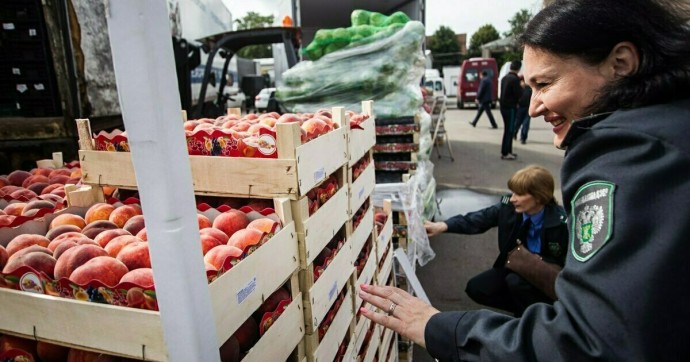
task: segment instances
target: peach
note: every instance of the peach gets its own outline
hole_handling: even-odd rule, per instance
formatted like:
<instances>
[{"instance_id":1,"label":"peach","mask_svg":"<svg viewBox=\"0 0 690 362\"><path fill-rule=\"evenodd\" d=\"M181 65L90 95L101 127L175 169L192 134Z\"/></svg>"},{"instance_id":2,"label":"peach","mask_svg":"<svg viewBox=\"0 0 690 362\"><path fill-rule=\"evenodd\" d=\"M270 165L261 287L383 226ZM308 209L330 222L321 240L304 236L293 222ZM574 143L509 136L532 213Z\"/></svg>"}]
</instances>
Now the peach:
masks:
<instances>
[{"instance_id":1,"label":"peach","mask_svg":"<svg viewBox=\"0 0 690 362\"><path fill-rule=\"evenodd\" d=\"M0 245L0 270L2 270L7 262L9 258L9 256L4 246Z\"/></svg>"},{"instance_id":2,"label":"peach","mask_svg":"<svg viewBox=\"0 0 690 362\"><path fill-rule=\"evenodd\" d=\"M209 234L200 234L200 239L202 251L202 255L206 255L209 250L213 249L213 248L224 244L215 237Z\"/></svg>"},{"instance_id":3,"label":"peach","mask_svg":"<svg viewBox=\"0 0 690 362\"><path fill-rule=\"evenodd\" d=\"M126 230L122 229L112 229L110 230L106 230L97 235L93 240L100 246L105 248L108 243L113 239L119 236L128 235L133 235Z\"/></svg>"},{"instance_id":4,"label":"peach","mask_svg":"<svg viewBox=\"0 0 690 362\"><path fill-rule=\"evenodd\" d=\"M46 238L47 238L52 241L52 240L61 235L68 232L74 232L79 233L81 230L81 228L75 225L71 224L66 224L64 225L59 225L55 227L50 229L46 234Z\"/></svg>"},{"instance_id":5,"label":"peach","mask_svg":"<svg viewBox=\"0 0 690 362\"><path fill-rule=\"evenodd\" d=\"M67 231L57 236L51 240L51 244L60 240L76 238L76 239L86 236L79 231ZM50 244L48 247L51 248Z\"/></svg>"},{"instance_id":6,"label":"peach","mask_svg":"<svg viewBox=\"0 0 690 362\"><path fill-rule=\"evenodd\" d=\"M219 350L220 356L220 360L224 362L235 362L241 360L240 355L240 348L238 340L234 335L229 338L223 344Z\"/></svg>"},{"instance_id":7,"label":"peach","mask_svg":"<svg viewBox=\"0 0 690 362\"><path fill-rule=\"evenodd\" d=\"M55 269L55 279L69 278L73 271L90 260L96 257L109 255L103 248L96 245L85 244L87 245L77 245L65 251L56 262Z\"/></svg>"},{"instance_id":8,"label":"peach","mask_svg":"<svg viewBox=\"0 0 690 362\"><path fill-rule=\"evenodd\" d=\"M43 182L35 182L37 183L33 183L27 187L30 190L38 195L41 195L42 191L50 184Z\"/></svg>"},{"instance_id":9,"label":"peach","mask_svg":"<svg viewBox=\"0 0 690 362\"><path fill-rule=\"evenodd\" d=\"M116 229L119 227L117 225L107 220L98 220L88 224L85 228L83 228L81 232L85 235L93 239L102 232L107 230Z\"/></svg>"},{"instance_id":10,"label":"peach","mask_svg":"<svg viewBox=\"0 0 690 362\"><path fill-rule=\"evenodd\" d=\"M1 188L0 189L0 197L4 197L8 196L13 192L22 188L17 186L12 185L8 185Z\"/></svg>"},{"instance_id":11,"label":"peach","mask_svg":"<svg viewBox=\"0 0 690 362\"><path fill-rule=\"evenodd\" d=\"M21 187L27 188L31 185L35 183L41 182L44 183L50 183L48 177L41 175L32 175L24 180L22 183Z\"/></svg>"},{"instance_id":12,"label":"peach","mask_svg":"<svg viewBox=\"0 0 690 362\"><path fill-rule=\"evenodd\" d=\"M49 230L61 225L67 225L69 224L74 225L82 229L86 227L86 222L83 217L75 214L66 213L62 213L56 217L50 222L49 226Z\"/></svg>"},{"instance_id":13,"label":"peach","mask_svg":"<svg viewBox=\"0 0 690 362\"><path fill-rule=\"evenodd\" d=\"M37 341L37 355L41 362L58 362L67 361L69 349L70 348L42 341Z\"/></svg>"},{"instance_id":14,"label":"peach","mask_svg":"<svg viewBox=\"0 0 690 362\"><path fill-rule=\"evenodd\" d=\"M97 203L88 208L84 218L87 224L91 223L98 220L108 220L110 215L115 208L113 205L105 203Z\"/></svg>"},{"instance_id":15,"label":"peach","mask_svg":"<svg viewBox=\"0 0 690 362\"><path fill-rule=\"evenodd\" d=\"M8 176L3 175L1 176L0 177L0 188L11 184L7 177Z\"/></svg>"},{"instance_id":16,"label":"peach","mask_svg":"<svg viewBox=\"0 0 690 362\"><path fill-rule=\"evenodd\" d=\"M49 193L57 195L64 198L65 196L66 198L66 191L65 193L64 185L59 184L55 184L59 186L53 190Z\"/></svg>"},{"instance_id":17,"label":"peach","mask_svg":"<svg viewBox=\"0 0 690 362\"><path fill-rule=\"evenodd\" d=\"M230 237L236 232L241 229L244 229L249 224L249 220L247 216L244 212L238 210L232 209L220 214L214 219L213 223L213 227L219 229L223 232Z\"/></svg>"},{"instance_id":18,"label":"peach","mask_svg":"<svg viewBox=\"0 0 690 362\"><path fill-rule=\"evenodd\" d=\"M127 266L128 270L134 270L140 268L151 268L151 263L148 243L143 241L136 241L122 247L116 257L120 261Z\"/></svg>"},{"instance_id":19,"label":"peach","mask_svg":"<svg viewBox=\"0 0 690 362\"><path fill-rule=\"evenodd\" d=\"M261 305L258 310L258 314L262 317L265 312L274 312L277 308L280 302L284 300L292 300L291 296L288 290L281 287L271 294Z\"/></svg>"},{"instance_id":20,"label":"peach","mask_svg":"<svg viewBox=\"0 0 690 362\"><path fill-rule=\"evenodd\" d=\"M151 268L139 268L137 269L131 270L122 277L119 282L121 283L128 282L138 285L145 288L150 288L154 286L154 282L153 273Z\"/></svg>"},{"instance_id":21,"label":"peach","mask_svg":"<svg viewBox=\"0 0 690 362\"><path fill-rule=\"evenodd\" d=\"M123 263L116 259L109 256L97 256L85 262L74 270L69 277L72 282L83 285L93 280L97 280L109 286L113 286L117 285L122 277L129 271Z\"/></svg>"},{"instance_id":22,"label":"peach","mask_svg":"<svg viewBox=\"0 0 690 362\"><path fill-rule=\"evenodd\" d=\"M8 226L14 222L14 219L17 217L14 215L0 215L0 227L3 227Z\"/></svg>"},{"instance_id":23,"label":"peach","mask_svg":"<svg viewBox=\"0 0 690 362\"><path fill-rule=\"evenodd\" d=\"M131 218L137 215L142 215L142 211L140 207L133 205L122 205L124 206L117 207L109 216L108 220L116 224L119 228L123 228L126 222Z\"/></svg>"},{"instance_id":24,"label":"peach","mask_svg":"<svg viewBox=\"0 0 690 362\"><path fill-rule=\"evenodd\" d=\"M241 352L247 352L256 342L259 338L259 327L257 322L250 316L237 330L233 335L233 337L237 338Z\"/></svg>"},{"instance_id":25,"label":"peach","mask_svg":"<svg viewBox=\"0 0 690 362\"><path fill-rule=\"evenodd\" d=\"M136 237L142 240L147 241L148 241L148 238L146 228L142 228L136 235Z\"/></svg>"},{"instance_id":26,"label":"peach","mask_svg":"<svg viewBox=\"0 0 690 362\"><path fill-rule=\"evenodd\" d=\"M220 270L222 268L223 264L228 257L236 257L238 258L242 255L243 251L236 247L229 245L220 245L210 250L204 257L204 262L209 264L215 268L216 270Z\"/></svg>"},{"instance_id":27,"label":"peach","mask_svg":"<svg viewBox=\"0 0 690 362\"><path fill-rule=\"evenodd\" d=\"M53 255L56 260L59 259L62 254L68 250L78 245L76 241L72 240L61 240L57 245L53 251Z\"/></svg>"},{"instance_id":28,"label":"peach","mask_svg":"<svg viewBox=\"0 0 690 362\"><path fill-rule=\"evenodd\" d=\"M273 227L278 223L272 219L268 218L260 218L252 221L247 225L247 229L255 229L266 233L270 233L273 231Z\"/></svg>"},{"instance_id":29,"label":"peach","mask_svg":"<svg viewBox=\"0 0 690 362\"><path fill-rule=\"evenodd\" d=\"M38 195L34 192L28 189L23 188L19 188L21 189L16 190L9 194L10 198L17 200L24 200L28 201L33 199L37 197Z\"/></svg>"},{"instance_id":30,"label":"peach","mask_svg":"<svg viewBox=\"0 0 690 362\"><path fill-rule=\"evenodd\" d=\"M291 113L286 113L282 115L277 119L277 123L298 123L300 122L300 118L295 114Z\"/></svg>"},{"instance_id":31,"label":"peach","mask_svg":"<svg viewBox=\"0 0 690 362\"><path fill-rule=\"evenodd\" d=\"M208 228L212 226L212 223L210 219L204 215L198 213L197 216L197 218L199 230L206 228Z\"/></svg>"},{"instance_id":32,"label":"peach","mask_svg":"<svg viewBox=\"0 0 690 362\"><path fill-rule=\"evenodd\" d=\"M38 251L27 253L14 258L9 259L2 272L8 274L22 266L26 266L30 267L38 272L42 272L51 278L53 278L56 261L51 255Z\"/></svg>"},{"instance_id":33,"label":"peach","mask_svg":"<svg viewBox=\"0 0 690 362\"><path fill-rule=\"evenodd\" d=\"M69 175L70 179L80 179L82 176L82 170L79 168L75 168L75 169L71 171ZM110 187L108 186L103 186L106 187Z\"/></svg>"},{"instance_id":34,"label":"peach","mask_svg":"<svg viewBox=\"0 0 690 362\"><path fill-rule=\"evenodd\" d=\"M255 229L243 229L238 231L229 238L227 245L231 245L236 247L244 251L247 247L252 246L257 246L261 241L264 234L263 232Z\"/></svg>"},{"instance_id":35,"label":"peach","mask_svg":"<svg viewBox=\"0 0 690 362\"><path fill-rule=\"evenodd\" d=\"M48 181L51 184L59 184L63 185L66 184L69 179L69 176L67 175L56 175L49 178Z\"/></svg>"},{"instance_id":36,"label":"peach","mask_svg":"<svg viewBox=\"0 0 690 362\"><path fill-rule=\"evenodd\" d=\"M31 245L16 252L8 258L8 262L14 258L33 252L41 252L54 257L57 259L53 254L53 252L47 248L39 245Z\"/></svg>"},{"instance_id":37,"label":"peach","mask_svg":"<svg viewBox=\"0 0 690 362\"><path fill-rule=\"evenodd\" d=\"M55 190L60 188L64 189L64 185L58 184L50 184L44 188L41 192L41 194L46 194L50 193Z\"/></svg>"},{"instance_id":38,"label":"peach","mask_svg":"<svg viewBox=\"0 0 690 362\"><path fill-rule=\"evenodd\" d=\"M200 235L208 235L212 236L218 240L221 244L226 244L229 238L228 237L224 232L218 229L211 227L207 228L205 228L200 230Z\"/></svg>"},{"instance_id":39,"label":"peach","mask_svg":"<svg viewBox=\"0 0 690 362\"><path fill-rule=\"evenodd\" d=\"M129 232L130 234L135 235L142 229L145 227L145 223L144 216L142 215L136 215L127 220L127 221L122 228L123 229Z\"/></svg>"},{"instance_id":40,"label":"peach","mask_svg":"<svg viewBox=\"0 0 690 362\"><path fill-rule=\"evenodd\" d=\"M51 170L50 171L47 176L50 178L56 176L61 175L66 176L70 176L71 172L69 169L63 168L60 168Z\"/></svg>"},{"instance_id":41,"label":"peach","mask_svg":"<svg viewBox=\"0 0 690 362\"><path fill-rule=\"evenodd\" d=\"M119 253L125 246L136 242L140 242L141 240L135 236L129 235L122 235L114 238L109 242L107 244L104 248L108 255L116 258Z\"/></svg>"},{"instance_id":42,"label":"peach","mask_svg":"<svg viewBox=\"0 0 690 362\"><path fill-rule=\"evenodd\" d=\"M30 217L34 216L42 209L55 210L56 206L54 202L46 200L42 200L37 198L37 199L32 200L27 203L22 211L22 216Z\"/></svg>"},{"instance_id":43,"label":"peach","mask_svg":"<svg viewBox=\"0 0 690 362\"><path fill-rule=\"evenodd\" d=\"M7 178L11 185L17 186L21 186L25 179L31 176L31 173L23 170L15 170L8 175Z\"/></svg>"},{"instance_id":44,"label":"peach","mask_svg":"<svg viewBox=\"0 0 690 362\"><path fill-rule=\"evenodd\" d=\"M4 208L4 212L8 215L21 216L22 213L27 204L26 202L14 202L9 204Z\"/></svg>"},{"instance_id":45,"label":"peach","mask_svg":"<svg viewBox=\"0 0 690 362\"><path fill-rule=\"evenodd\" d=\"M49 194L42 194L38 196L39 199L51 201L58 205L62 206L64 199L65 198L59 195L53 194L47 193Z\"/></svg>"},{"instance_id":46,"label":"peach","mask_svg":"<svg viewBox=\"0 0 690 362\"><path fill-rule=\"evenodd\" d=\"M11 256L16 252L24 248L28 247L32 245L39 245L47 248L50 241L44 236L36 234L21 234L12 239L7 245L6 248L8 255Z\"/></svg>"}]
</instances>

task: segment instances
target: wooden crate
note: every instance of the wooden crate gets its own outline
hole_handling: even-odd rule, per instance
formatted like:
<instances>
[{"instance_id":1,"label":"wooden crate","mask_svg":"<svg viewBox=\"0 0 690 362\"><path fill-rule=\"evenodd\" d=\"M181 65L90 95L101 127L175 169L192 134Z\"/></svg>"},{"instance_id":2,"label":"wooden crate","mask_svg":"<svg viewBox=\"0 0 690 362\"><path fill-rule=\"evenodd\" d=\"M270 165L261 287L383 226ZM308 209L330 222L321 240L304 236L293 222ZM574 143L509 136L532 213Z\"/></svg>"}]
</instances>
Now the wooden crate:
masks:
<instances>
[{"instance_id":1,"label":"wooden crate","mask_svg":"<svg viewBox=\"0 0 690 362\"><path fill-rule=\"evenodd\" d=\"M348 162L347 144L346 139L349 126L342 107L334 107L332 113L334 122L342 126L303 145L300 140L301 130L297 123L277 124L277 139L278 159L204 156L189 156L195 192L201 194L225 196L266 198L283 197L298 199ZM137 187L136 179L130 153L126 152L116 152L96 151L81 149L79 153L83 182L89 184L106 185L132 189Z\"/></svg>"},{"instance_id":2,"label":"wooden crate","mask_svg":"<svg viewBox=\"0 0 690 362\"><path fill-rule=\"evenodd\" d=\"M362 173L361 173L357 179L353 181L352 169L348 169L349 204L348 208L348 212L351 217L371 195L375 187L376 182L375 175L375 169L373 159ZM367 157L371 157L371 153L369 153Z\"/></svg>"},{"instance_id":3,"label":"wooden crate","mask_svg":"<svg viewBox=\"0 0 690 362\"><path fill-rule=\"evenodd\" d=\"M375 118L373 112L373 101L362 101L362 113L369 115L368 119L359 125L363 129L349 129L348 136L348 167L351 167L369 151L376 143L376 133Z\"/></svg>"},{"instance_id":4,"label":"wooden crate","mask_svg":"<svg viewBox=\"0 0 690 362\"><path fill-rule=\"evenodd\" d=\"M302 269L306 269L308 265L312 264L314 260L337 232L341 229L348 219L347 209L348 199L348 191L344 181L346 168L342 166L337 172L340 188L336 194L332 197L311 216L309 214L308 200L305 196L297 200L291 202L292 214L295 220L300 250L300 265Z\"/></svg>"},{"instance_id":5,"label":"wooden crate","mask_svg":"<svg viewBox=\"0 0 690 362\"><path fill-rule=\"evenodd\" d=\"M307 356L307 360L311 362L326 361L333 361L344 338L352 334L354 313L352 301L352 286L346 285L347 290L343 302L335 316L331 325L321 341L318 338L318 332L312 333L308 333L304 336ZM346 350L352 350L349 345Z\"/></svg>"},{"instance_id":6,"label":"wooden crate","mask_svg":"<svg viewBox=\"0 0 690 362\"><path fill-rule=\"evenodd\" d=\"M357 311L362 304L363 300L359 297L359 293L358 293L360 285L365 284L374 284L376 277L376 266L377 268L376 254L373 249L372 249L363 269L359 276L355 280L355 275L353 275L353 279L355 294L354 292L355 306L355 311ZM374 240L369 239L372 241L372 245Z\"/></svg>"},{"instance_id":7,"label":"wooden crate","mask_svg":"<svg viewBox=\"0 0 690 362\"><path fill-rule=\"evenodd\" d=\"M368 346L366 346L366 352L363 357L362 362L369 362L374 361L377 357L378 353L378 349L381 342L381 336L382 326L376 324L374 327L374 331L369 342Z\"/></svg>"},{"instance_id":8,"label":"wooden crate","mask_svg":"<svg viewBox=\"0 0 690 362\"><path fill-rule=\"evenodd\" d=\"M22 337L120 356L157 361L169 360L159 312L87 302L12 290L2 288L0 294L0 331ZM297 273L299 266L295 224L291 219L288 199L284 199L277 210L286 210L280 215L285 227L265 244L209 285L218 345L222 345L234 332L263 302L274 291L289 281L293 296L293 301L276 323L259 342L263 348L254 348L250 353L255 361L270 360L263 356L289 356L302 338L304 331L302 296L299 292ZM276 336L282 336L287 333L289 337L280 337L281 341L265 342ZM107 339L102 335L105 327L107 331ZM242 290L242 298L237 297ZM284 256L276 259L276 255Z\"/></svg>"}]
</instances>

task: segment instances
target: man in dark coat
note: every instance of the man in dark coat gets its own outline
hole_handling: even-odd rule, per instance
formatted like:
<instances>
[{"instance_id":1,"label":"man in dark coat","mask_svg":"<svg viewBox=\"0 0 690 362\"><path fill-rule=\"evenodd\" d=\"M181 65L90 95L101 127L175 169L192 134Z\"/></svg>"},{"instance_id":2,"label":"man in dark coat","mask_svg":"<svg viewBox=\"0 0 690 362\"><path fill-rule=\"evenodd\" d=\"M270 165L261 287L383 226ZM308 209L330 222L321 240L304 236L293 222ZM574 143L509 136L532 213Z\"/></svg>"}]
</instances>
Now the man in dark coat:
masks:
<instances>
[{"instance_id":1,"label":"man in dark coat","mask_svg":"<svg viewBox=\"0 0 690 362\"><path fill-rule=\"evenodd\" d=\"M485 69L481 74L481 81L479 87L477 96L476 101L478 105L478 109L475 118L470 123L474 128L478 120L483 112L486 111L488 117L492 125L492 128L496 129L497 125L495 121L491 111L492 95L492 82L491 78L488 73Z\"/></svg>"},{"instance_id":2,"label":"man in dark coat","mask_svg":"<svg viewBox=\"0 0 690 362\"><path fill-rule=\"evenodd\" d=\"M521 60L513 60L510 65L510 72L501 79L500 110L502 115L504 126L504 131L501 148L501 159L508 160L513 160L518 156L512 152L513 131L519 100L522 94L522 89L518 75L518 72L522 66Z\"/></svg>"}]
</instances>

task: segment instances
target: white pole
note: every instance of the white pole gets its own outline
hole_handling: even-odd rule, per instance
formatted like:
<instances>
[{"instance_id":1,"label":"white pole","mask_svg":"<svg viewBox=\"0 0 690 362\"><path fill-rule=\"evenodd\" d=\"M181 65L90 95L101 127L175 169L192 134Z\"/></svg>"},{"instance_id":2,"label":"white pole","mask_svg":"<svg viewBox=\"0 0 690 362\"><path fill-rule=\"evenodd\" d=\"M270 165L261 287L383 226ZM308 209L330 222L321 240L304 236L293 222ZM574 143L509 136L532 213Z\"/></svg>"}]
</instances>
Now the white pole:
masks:
<instances>
[{"instance_id":1,"label":"white pole","mask_svg":"<svg viewBox=\"0 0 690 362\"><path fill-rule=\"evenodd\" d=\"M180 104L166 0L110 0L105 3L114 66L123 118L128 137L142 205L144 211L157 295L168 353L170 361L219 361L218 345L209 291L206 280L198 231L190 165L180 115Z\"/></svg>"}]
</instances>

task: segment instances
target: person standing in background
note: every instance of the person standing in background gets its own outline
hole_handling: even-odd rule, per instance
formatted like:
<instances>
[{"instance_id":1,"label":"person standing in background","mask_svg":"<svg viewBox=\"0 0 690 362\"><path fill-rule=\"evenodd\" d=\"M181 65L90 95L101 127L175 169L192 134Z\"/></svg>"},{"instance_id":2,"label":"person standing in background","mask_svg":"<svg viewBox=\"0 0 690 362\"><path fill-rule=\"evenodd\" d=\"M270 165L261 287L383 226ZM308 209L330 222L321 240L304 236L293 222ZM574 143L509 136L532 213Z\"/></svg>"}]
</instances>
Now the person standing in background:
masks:
<instances>
[{"instance_id":1,"label":"person standing in background","mask_svg":"<svg viewBox=\"0 0 690 362\"><path fill-rule=\"evenodd\" d=\"M493 129L497 129L497 125L495 121L491 111L492 95L492 81L489 75L488 71L484 70L481 74L481 80L478 91L477 97L475 101L478 105L477 113L473 121L469 122L472 127L475 127L478 120L483 112L486 111L488 117Z\"/></svg>"},{"instance_id":2,"label":"person standing in background","mask_svg":"<svg viewBox=\"0 0 690 362\"><path fill-rule=\"evenodd\" d=\"M513 132L519 100L523 91L520 85L520 81L517 74L522 65L521 61L515 60L510 63L510 72L501 79L501 86L500 109L504 124L504 130L501 148L501 159L506 160L515 160L517 156L512 150Z\"/></svg>"},{"instance_id":3,"label":"person standing in background","mask_svg":"<svg viewBox=\"0 0 690 362\"><path fill-rule=\"evenodd\" d=\"M515 125L513 135L513 139L516 140L519 132L520 134L520 140L521 144L525 144L526 142L530 124L530 117L528 113L532 93L532 89L526 84L522 75L520 75L519 78L522 89L522 93L518 103L518 107L516 115Z\"/></svg>"}]
</instances>

